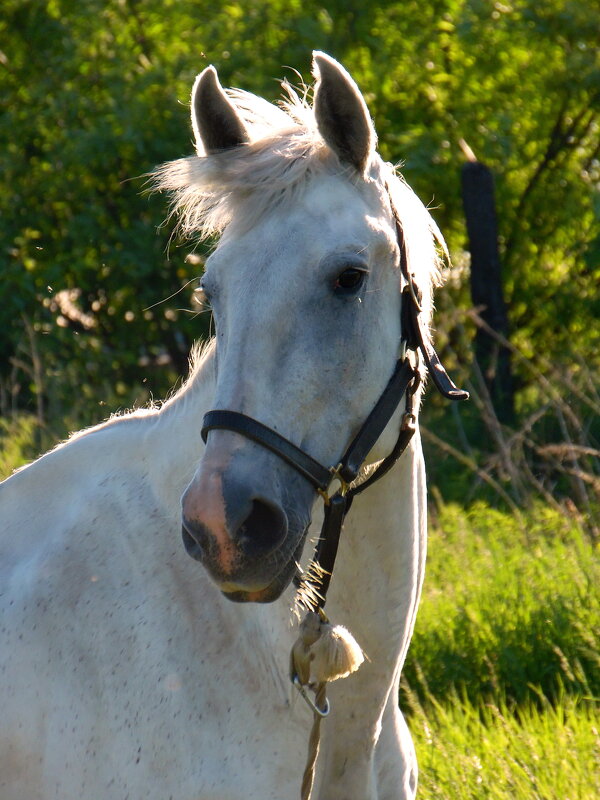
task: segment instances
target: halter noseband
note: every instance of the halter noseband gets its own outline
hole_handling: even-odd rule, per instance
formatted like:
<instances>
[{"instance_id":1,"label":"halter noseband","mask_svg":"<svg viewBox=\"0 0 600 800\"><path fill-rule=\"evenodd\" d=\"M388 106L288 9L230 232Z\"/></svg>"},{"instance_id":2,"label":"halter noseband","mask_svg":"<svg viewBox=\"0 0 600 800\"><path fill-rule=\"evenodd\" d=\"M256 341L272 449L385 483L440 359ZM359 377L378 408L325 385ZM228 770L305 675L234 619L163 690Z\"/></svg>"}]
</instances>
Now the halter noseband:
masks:
<instances>
[{"instance_id":1,"label":"halter noseband","mask_svg":"<svg viewBox=\"0 0 600 800\"><path fill-rule=\"evenodd\" d=\"M405 284L402 294L402 332L403 354L397 361L393 374L375 406L348 447L337 466L326 467L293 443L269 427L243 413L227 410L212 410L205 414L201 434L205 443L211 430L222 429L236 432L272 451L309 481L324 499L325 515L313 562L320 577L320 587L305 602L315 611L324 607L336 556L343 523L355 495L363 491L388 472L406 449L416 429L416 420L413 410L413 398L420 381L420 373L405 355L406 349L421 353L435 386L444 397L451 400L464 400L469 398L468 392L457 388L441 363L435 350L425 334L421 313L420 293L408 268L404 236L397 214L394 208L395 227L400 254L400 265ZM364 482L352 487L368 454L384 430L404 395L406 402L398 438L394 447ZM330 487L337 481L340 487L330 495Z\"/></svg>"}]
</instances>

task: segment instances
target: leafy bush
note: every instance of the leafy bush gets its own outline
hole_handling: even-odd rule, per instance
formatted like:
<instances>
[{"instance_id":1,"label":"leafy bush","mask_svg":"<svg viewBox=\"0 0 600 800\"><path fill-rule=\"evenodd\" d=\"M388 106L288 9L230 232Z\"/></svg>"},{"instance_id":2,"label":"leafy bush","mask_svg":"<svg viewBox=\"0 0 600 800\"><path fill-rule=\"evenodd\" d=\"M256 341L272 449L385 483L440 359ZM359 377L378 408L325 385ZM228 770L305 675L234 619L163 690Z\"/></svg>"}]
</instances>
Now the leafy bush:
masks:
<instances>
[{"instance_id":1,"label":"leafy bush","mask_svg":"<svg viewBox=\"0 0 600 800\"><path fill-rule=\"evenodd\" d=\"M0 481L8 476L16 469L31 461L40 451L39 436L39 428L37 419L31 415L18 415L9 420L0 418Z\"/></svg>"},{"instance_id":2,"label":"leafy bush","mask_svg":"<svg viewBox=\"0 0 600 800\"><path fill-rule=\"evenodd\" d=\"M428 5L418 1L357 3L270 0L263 3L232 2L206 10L197 0L94 0L76 5L66 0L5 0L0 25L4 109L0 119L0 266L4 292L0 308L0 396L15 389L19 410L31 411L40 401L46 420L67 415L75 397L87 422L97 416L97 401L122 404L150 389L160 397L185 369L190 342L206 333L206 320L188 315L189 294L175 294L198 275L197 265L186 262L183 249L168 246L169 226L156 236L156 228L167 212L162 198L144 197L141 176L162 161L192 152L187 104L194 75L210 62L218 65L224 85L238 85L276 100L283 64L299 67L308 83L311 48L325 49L343 61L361 84L375 118L384 157L404 161L406 177L426 203L436 203L435 215L447 237L461 275L469 273L459 179L465 142L496 176L501 246L513 341L528 358L542 353L573 371L579 361L597 365L598 269L598 104L597 25L585 2L520 0L509 5L450 0ZM469 362L470 336L459 338L453 316L441 294L437 325L448 347L460 344L460 361ZM45 376L43 384L28 381L21 350L29 350L28 325L35 333ZM519 367L521 406L526 410L533 376ZM460 307L469 307L465 280L451 291Z\"/></svg>"}]
</instances>

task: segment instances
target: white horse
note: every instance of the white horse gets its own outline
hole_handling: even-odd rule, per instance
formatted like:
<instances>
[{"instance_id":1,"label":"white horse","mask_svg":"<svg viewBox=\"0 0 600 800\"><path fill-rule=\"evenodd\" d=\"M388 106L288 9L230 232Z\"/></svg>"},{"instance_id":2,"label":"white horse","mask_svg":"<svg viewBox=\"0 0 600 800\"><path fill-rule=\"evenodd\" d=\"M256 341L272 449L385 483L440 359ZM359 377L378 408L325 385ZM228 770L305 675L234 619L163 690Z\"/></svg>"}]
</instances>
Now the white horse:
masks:
<instances>
[{"instance_id":1,"label":"white horse","mask_svg":"<svg viewBox=\"0 0 600 800\"><path fill-rule=\"evenodd\" d=\"M425 207L375 152L376 135L362 96L346 71L327 55L315 53L314 69L317 80L313 108L288 89L289 100L280 109L242 91L223 92L211 66L198 77L192 97L192 119L198 154L161 168L159 184L171 190L186 233L221 235L201 284L214 312L217 336L196 359L187 384L160 408L132 412L75 435L0 485L1 650L0 797L4 800L285 800L298 797L312 714L288 682L289 650L297 634L291 579L319 529L322 503L313 486L292 466L260 444L229 430L211 430L206 447L199 436L204 412L214 408L242 412L270 426L323 464L335 464L385 388L401 348L401 259L394 214L402 226L408 267L422 293L423 318L430 319L432 287L438 276L434 225ZM356 500L346 521L328 599L328 612L351 630L369 658L355 674L331 686L313 797L322 800L406 800L415 796L417 771L413 746L397 702L399 678L415 619L423 576L426 542L426 486L418 431L394 469ZM358 481L394 446L403 408L399 408L371 452ZM182 496L185 546L181 542Z\"/></svg>"}]
</instances>

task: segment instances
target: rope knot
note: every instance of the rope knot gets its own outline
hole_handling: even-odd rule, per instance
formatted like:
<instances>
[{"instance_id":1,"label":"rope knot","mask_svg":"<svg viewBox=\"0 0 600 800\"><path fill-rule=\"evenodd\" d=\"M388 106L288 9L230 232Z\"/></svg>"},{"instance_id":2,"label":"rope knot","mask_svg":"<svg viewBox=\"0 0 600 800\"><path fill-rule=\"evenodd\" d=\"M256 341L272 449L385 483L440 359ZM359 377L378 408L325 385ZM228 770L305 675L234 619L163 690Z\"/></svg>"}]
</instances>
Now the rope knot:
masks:
<instances>
[{"instance_id":1,"label":"rope knot","mask_svg":"<svg viewBox=\"0 0 600 800\"><path fill-rule=\"evenodd\" d=\"M345 677L358 669L364 660L364 653L350 632L344 626L331 624L321 608L317 611L308 611L300 626L299 635L292 648L290 668L290 676L293 682L312 689L318 685Z\"/></svg>"},{"instance_id":2,"label":"rope knot","mask_svg":"<svg viewBox=\"0 0 600 800\"><path fill-rule=\"evenodd\" d=\"M317 611L308 611L300 625L298 637L292 648L290 660L290 678L313 711L313 725L309 740L309 751L302 782L301 795L302 800L309 800L312 789L320 743L320 719L329 713L329 705L326 695L327 683L347 676L358 669L364 660L364 653L350 632L343 626L330 623L322 608L318 607ZM308 697L307 688L314 692L314 702Z\"/></svg>"}]
</instances>

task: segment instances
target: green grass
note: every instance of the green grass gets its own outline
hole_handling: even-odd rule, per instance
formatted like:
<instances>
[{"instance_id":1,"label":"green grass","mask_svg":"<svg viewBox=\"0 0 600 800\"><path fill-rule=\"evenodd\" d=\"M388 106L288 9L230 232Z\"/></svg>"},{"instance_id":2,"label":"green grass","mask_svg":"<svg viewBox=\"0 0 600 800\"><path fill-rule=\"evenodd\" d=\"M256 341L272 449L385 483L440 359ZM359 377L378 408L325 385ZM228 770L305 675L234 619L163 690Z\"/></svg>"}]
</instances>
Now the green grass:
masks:
<instances>
[{"instance_id":1,"label":"green grass","mask_svg":"<svg viewBox=\"0 0 600 800\"><path fill-rule=\"evenodd\" d=\"M540 505L523 514L522 520L479 504L467 510L447 504L432 519L424 596L403 678L402 701L415 740L420 766L419 800L592 800L600 799L600 598L600 553L576 521Z\"/></svg>"},{"instance_id":2,"label":"green grass","mask_svg":"<svg viewBox=\"0 0 600 800\"><path fill-rule=\"evenodd\" d=\"M14 470L35 458L39 451L38 438L38 426L36 418L31 415L23 414L9 418L0 417L0 480L9 476Z\"/></svg>"},{"instance_id":3,"label":"green grass","mask_svg":"<svg viewBox=\"0 0 600 800\"><path fill-rule=\"evenodd\" d=\"M404 675L422 703L429 694L440 700L453 691L471 701L504 699L510 705L536 700L540 693L552 701L562 692L600 699L600 549L591 543L580 524L564 515L540 505L525 513L522 520L479 504L466 511L455 505L444 506L430 526L429 552L424 594Z\"/></svg>"},{"instance_id":4,"label":"green grass","mask_svg":"<svg viewBox=\"0 0 600 800\"><path fill-rule=\"evenodd\" d=\"M427 711L413 706L411 725L419 762L419 800L574 800L598 800L600 796L600 725L597 710L591 705L566 697L558 704L540 709L538 703L521 706L517 715L503 704L476 707L452 697L442 704L430 703Z\"/></svg>"}]
</instances>

